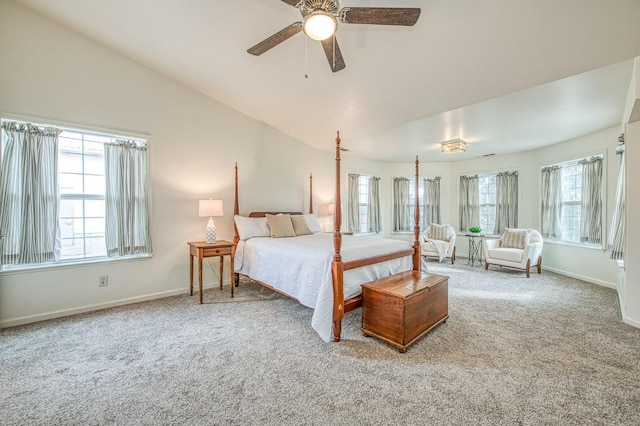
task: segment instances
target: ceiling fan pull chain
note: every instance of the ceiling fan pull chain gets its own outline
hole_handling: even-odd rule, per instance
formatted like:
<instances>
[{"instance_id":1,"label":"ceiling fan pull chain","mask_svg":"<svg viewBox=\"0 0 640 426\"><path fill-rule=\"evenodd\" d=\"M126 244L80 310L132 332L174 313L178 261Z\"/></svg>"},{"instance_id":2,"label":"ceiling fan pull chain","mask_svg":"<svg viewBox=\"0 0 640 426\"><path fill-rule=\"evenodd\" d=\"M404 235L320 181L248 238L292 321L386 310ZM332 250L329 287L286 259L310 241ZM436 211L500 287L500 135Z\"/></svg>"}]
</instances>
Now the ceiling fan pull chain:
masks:
<instances>
[{"instance_id":1,"label":"ceiling fan pull chain","mask_svg":"<svg viewBox=\"0 0 640 426\"><path fill-rule=\"evenodd\" d=\"M308 78L308 39L305 35L305 79Z\"/></svg>"}]
</instances>

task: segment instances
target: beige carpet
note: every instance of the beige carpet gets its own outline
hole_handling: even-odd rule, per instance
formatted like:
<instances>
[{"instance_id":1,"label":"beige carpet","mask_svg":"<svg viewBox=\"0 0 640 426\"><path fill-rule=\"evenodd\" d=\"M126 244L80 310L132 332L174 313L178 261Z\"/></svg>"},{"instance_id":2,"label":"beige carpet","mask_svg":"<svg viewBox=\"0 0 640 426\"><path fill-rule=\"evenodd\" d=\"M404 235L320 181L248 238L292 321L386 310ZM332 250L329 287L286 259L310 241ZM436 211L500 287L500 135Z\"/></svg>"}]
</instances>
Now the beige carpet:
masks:
<instances>
[{"instance_id":1,"label":"beige carpet","mask_svg":"<svg viewBox=\"0 0 640 426\"><path fill-rule=\"evenodd\" d=\"M4 330L0 331L0 425L74 425L331 424L481 424L492 425L533 424L640 424L640 331L621 322L615 291L543 271L526 280L523 273L429 263L431 272L449 275L449 320L403 354L376 340L362 336L359 330L360 310L348 314L343 324L343 342L323 343L310 326L311 310L250 282L241 284L234 299L228 297L228 288L205 291L205 304L199 306L197 296L180 296Z\"/></svg>"}]
</instances>

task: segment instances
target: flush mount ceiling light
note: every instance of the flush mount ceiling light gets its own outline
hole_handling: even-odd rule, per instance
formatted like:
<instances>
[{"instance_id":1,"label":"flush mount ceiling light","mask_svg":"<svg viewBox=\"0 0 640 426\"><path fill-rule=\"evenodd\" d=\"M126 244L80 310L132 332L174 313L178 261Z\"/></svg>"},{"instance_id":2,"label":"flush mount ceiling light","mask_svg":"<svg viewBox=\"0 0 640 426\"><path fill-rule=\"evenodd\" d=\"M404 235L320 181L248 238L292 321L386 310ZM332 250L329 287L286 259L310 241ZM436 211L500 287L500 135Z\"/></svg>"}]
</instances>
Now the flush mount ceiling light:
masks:
<instances>
[{"instance_id":1,"label":"flush mount ceiling light","mask_svg":"<svg viewBox=\"0 0 640 426\"><path fill-rule=\"evenodd\" d=\"M319 41L326 40L334 34L337 28L337 21L335 17L328 13L322 10L316 10L304 18L302 26L305 34L312 39Z\"/></svg>"},{"instance_id":2,"label":"flush mount ceiling light","mask_svg":"<svg viewBox=\"0 0 640 426\"><path fill-rule=\"evenodd\" d=\"M466 150L466 142L460 139L455 139L441 143L441 150L443 153L452 154L452 153L465 152Z\"/></svg>"}]
</instances>

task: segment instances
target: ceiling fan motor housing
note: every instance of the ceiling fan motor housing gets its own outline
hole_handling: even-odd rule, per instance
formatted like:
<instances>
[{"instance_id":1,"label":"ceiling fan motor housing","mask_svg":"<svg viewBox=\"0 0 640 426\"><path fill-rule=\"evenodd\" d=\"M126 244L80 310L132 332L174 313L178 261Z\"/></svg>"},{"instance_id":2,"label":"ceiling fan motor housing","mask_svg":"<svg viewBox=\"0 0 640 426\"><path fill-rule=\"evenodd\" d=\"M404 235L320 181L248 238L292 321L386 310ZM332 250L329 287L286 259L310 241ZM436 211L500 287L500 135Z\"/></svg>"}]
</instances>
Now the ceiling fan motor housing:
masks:
<instances>
[{"instance_id":1,"label":"ceiling fan motor housing","mask_svg":"<svg viewBox=\"0 0 640 426\"><path fill-rule=\"evenodd\" d=\"M338 2L334 0L302 0L298 5L302 15L304 17L316 11L324 11L328 13L333 15L337 15L339 8Z\"/></svg>"}]
</instances>

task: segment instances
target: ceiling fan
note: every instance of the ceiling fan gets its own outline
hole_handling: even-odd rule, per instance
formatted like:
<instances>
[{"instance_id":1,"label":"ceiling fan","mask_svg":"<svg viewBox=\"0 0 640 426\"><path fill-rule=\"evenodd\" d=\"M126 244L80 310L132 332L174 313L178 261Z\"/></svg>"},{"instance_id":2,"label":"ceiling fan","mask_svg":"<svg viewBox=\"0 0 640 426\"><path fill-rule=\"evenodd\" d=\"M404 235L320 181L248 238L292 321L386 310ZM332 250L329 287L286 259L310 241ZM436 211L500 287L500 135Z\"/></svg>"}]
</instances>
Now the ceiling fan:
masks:
<instances>
[{"instance_id":1,"label":"ceiling fan","mask_svg":"<svg viewBox=\"0 0 640 426\"><path fill-rule=\"evenodd\" d=\"M250 54L258 56L302 31L309 37L321 42L332 71L336 72L345 69L345 64L335 34L339 22L346 24L364 24L412 26L417 22L421 12L420 8L389 8L367 7L344 7L339 9L338 1L334 0L280 0L299 9L303 20L290 25L247 50Z\"/></svg>"}]
</instances>

